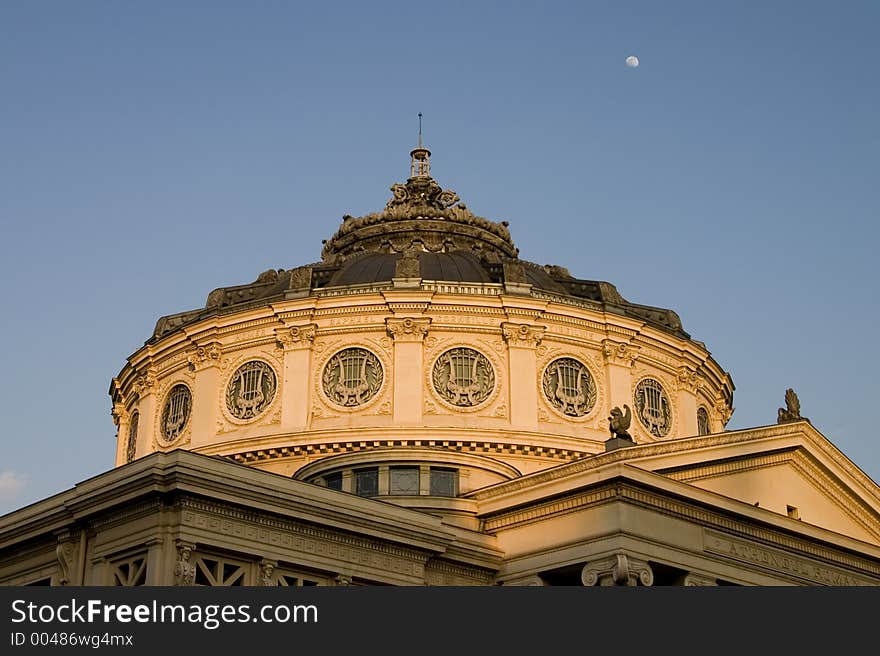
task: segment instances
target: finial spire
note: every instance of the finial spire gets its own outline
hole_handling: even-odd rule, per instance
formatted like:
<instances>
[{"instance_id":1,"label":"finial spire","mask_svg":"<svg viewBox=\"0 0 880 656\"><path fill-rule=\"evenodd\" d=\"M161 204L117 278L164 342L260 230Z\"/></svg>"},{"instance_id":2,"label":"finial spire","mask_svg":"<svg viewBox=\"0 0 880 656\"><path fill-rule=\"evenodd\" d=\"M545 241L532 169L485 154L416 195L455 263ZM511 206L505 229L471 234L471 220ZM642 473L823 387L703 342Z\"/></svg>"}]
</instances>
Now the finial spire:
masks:
<instances>
[{"instance_id":1,"label":"finial spire","mask_svg":"<svg viewBox=\"0 0 880 656\"><path fill-rule=\"evenodd\" d=\"M420 177L430 177L430 151L423 146L422 129L422 112L418 113L419 122L418 147L411 151L411 178Z\"/></svg>"}]
</instances>

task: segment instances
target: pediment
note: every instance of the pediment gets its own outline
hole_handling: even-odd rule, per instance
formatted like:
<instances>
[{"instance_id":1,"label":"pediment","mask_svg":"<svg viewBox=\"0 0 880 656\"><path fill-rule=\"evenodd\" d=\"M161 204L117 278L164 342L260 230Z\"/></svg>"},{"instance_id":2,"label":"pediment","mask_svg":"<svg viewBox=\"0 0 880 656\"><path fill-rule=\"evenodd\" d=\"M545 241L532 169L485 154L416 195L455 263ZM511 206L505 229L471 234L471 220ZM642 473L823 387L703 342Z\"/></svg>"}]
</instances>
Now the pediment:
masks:
<instances>
[{"instance_id":1,"label":"pediment","mask_svg":"<svg viewBox=\"0 0 880 656\"><path fill-rule=\"evenodd\" d=\"M803 426L790 434L778 429L769 434L754 428L752 439L736 440L719 439L717 444L699 449L683 449L677 453L655 458L648 457L629 463L681 482L776 513L874 544L880 544L880 488L815 429Z\"/></svg>"}]
</instances>

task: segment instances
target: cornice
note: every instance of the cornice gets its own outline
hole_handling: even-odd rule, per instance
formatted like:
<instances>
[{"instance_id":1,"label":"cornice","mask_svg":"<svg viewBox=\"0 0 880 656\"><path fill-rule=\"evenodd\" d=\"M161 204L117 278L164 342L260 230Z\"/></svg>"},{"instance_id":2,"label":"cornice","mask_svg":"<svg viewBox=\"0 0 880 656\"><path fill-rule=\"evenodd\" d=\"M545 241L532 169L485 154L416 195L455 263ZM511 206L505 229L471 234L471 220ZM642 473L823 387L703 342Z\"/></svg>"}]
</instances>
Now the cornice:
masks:
<instances>
[{"instance_id":1,"label":"cornice","mask_svg":"<svg viewBox=\"0 0 880 656\"><path fill-rule=\"evenodd\" d=\"M854 478L875 501L876 505L880 506L880 491L875 483L856 467L811 425L805 422L792 423L725 432L704 436L665 440L640 444L623 449L592 455L587 455L581 460L529 475L519 479L473 492L467 496L480 500L495 498L526 488L530 488L613 463L629 461L635 462L653 457L677 453L696 452L730 445L754 443L769 439L786 437L803 438L841 469Z\"/></svg>"},{"instance_id":2,"label":"cornice","mask_svg":"<svg viewBox=\"0 0 880 656\"><path fill-rule=\"evenodd\" d=\"M823 560L876 578L880 576L880 558L860 557L841 547L830 547L817 540L800 538L792 531L772 527L762 522L743 519L724 511L710 508L668 494L645 488L634 482L615 477L601 483L592 489L580 490L548 502L497 513L483 519L483 530L493 534L510 528L543 521L552 517L568 514L591 507L614 502L633 503L649 510L723 532L729 536L737 536L769 546L786 548L792 552Z\"/></svg>"}]
</instances>

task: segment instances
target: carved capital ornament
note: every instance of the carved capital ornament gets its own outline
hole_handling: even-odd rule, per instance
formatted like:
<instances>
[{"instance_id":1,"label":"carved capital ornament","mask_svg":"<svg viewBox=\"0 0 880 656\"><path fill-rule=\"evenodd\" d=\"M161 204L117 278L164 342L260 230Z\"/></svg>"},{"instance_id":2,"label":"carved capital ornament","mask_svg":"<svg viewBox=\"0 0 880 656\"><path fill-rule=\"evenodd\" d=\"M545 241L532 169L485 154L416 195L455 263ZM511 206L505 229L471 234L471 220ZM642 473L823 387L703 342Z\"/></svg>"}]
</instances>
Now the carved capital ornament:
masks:
<instances>
[{"instance_id":1,"label":"carved capital ornament","mask_svg":"<svg viewBox=\"0 0 880 656\"><path fill-rule=\"evenodd\" d=\"M532 348L537 348L543 339L546 329L544 326L537 326L526 324L520 324L505 322L501 326L503 336L506 342L511 346L516 346Z\"/></svg>"},{"instance_id":2,"label":"carved capital ornament","mask_svg":"<svg viewBox=\"0 0 880 656\"><path fill-rule=\"evenodd\" d=\"M422 341L427 334L431 320L430 318L387 318L386 323L387 333L396 341Z\"/></svg>"}]
</instances>

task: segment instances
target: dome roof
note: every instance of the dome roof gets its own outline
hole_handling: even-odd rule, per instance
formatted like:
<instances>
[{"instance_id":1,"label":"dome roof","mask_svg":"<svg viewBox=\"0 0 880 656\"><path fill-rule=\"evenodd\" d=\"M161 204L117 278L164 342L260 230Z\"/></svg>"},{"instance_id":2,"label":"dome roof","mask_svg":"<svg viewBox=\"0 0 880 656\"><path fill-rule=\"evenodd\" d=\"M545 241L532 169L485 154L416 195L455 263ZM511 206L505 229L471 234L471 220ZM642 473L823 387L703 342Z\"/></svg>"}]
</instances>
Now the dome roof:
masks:
<instances>
[{"instance_id":1,"label":"dome roof","mask_svg":"<svg viewBox=\"0 0 880 656\"><path fill-rule=\"evenodd\" d=\"M215 289L209 294L205 307L159 318L151 340L155 340L183 326L215 314L235 311L282 300L317 294L326 288L388 284L402 280L417 285L422 281L494 284L503 285L505 293L551 295L553 299L638 319L678 336L688 338L676 313L671 310L627 302L609 282L576 279L562 266L537 264L520 259L506 221L495 222L473 214L453 191L443 189L426 171L427 148L413 150L412 175L405 184L391 185L392 197L382 211L359 217L347 215L334 235L324 242L320 262L289 269L269 269L250 284Z\"/></svg>"}]
</instances>

